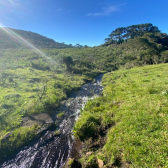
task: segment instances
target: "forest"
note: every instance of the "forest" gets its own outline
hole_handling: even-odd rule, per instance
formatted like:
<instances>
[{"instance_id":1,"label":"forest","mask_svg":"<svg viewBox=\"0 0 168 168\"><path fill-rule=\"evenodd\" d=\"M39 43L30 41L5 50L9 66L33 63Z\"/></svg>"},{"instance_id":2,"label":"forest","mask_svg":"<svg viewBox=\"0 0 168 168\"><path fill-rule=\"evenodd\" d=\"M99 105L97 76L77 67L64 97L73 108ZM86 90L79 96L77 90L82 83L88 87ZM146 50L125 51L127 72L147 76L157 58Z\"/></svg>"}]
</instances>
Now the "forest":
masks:
<instances>
[{"instance_id":1,"label":"forest","mask_svg":"<svg viewBox=\"0 0 168 168\"><path fill-rule=\"evenodd\" d=\"M0 162L7 156L12 154L20 147L28 143L34 138L39 127L36 124L28 128L22 127L22 118L30 114L45 113L51 114L60 105L61 101L66 100L72 90L77 90L86 82L91 80L100 73L107 73L103 79L103 83L105 90L102 97L88 103L85 110L80 114L89 118L91 114L87 114L92 111L93 115L101 124L93 126L93 129L105 128L109 125L113 125L113 123L121 123L122 127L112 128L108 135L107 141L104 146L97 149L88 148L95 151L94 155L88 158L84 156L81 159L81 163L86 167L90 166L95 157L101 158L108 167L111 162L115 165L118 157L122 165L128 163L139 167L145 165L148 167L151 163L157 167L163 167L168 164L165 160L167 153L159 149L159 155L164 158L160 159L156 151L154 156L145 160L146 153L141 155L143 162L139 161L137 151L144 148L138 148L139 139L134 143L130 136L133 134L138 137L143 133L141 132L137 135L138 124L132 129L137 130L134 133L129 130L129 135L124 132L125 127L129 129L131 122L143 122L141 118L130 121L129 125L123 125L126 119L121 122L120 117L130 115L128 110L133 109L126 94L129 89L132 96L139 96L143 99L139 104L145 103L141 93L142 89L141 86L146 84L145 93L149 104L154 95L166 90L166 75L168 59L168 35L160 31L158 27L154 26L150 23L133 25L126 27L121 27L113 30L105 40L104 44L94 47L83 46L79 44L73 45L56 42L51 39L30 31L18 30L10 28L0 28L0 150L2 154L0 157ZM81 132L89 123L81 118L74 127L75 136L89 143L93 135L87 136ZM167 104L158 101L163 98L158 94L155 98L155 104L162 104L164 111L158 112L161 117L163 112L166 119L167 115ZM162 88L160 85L159 80L151 82L153 72L164 83ZM130 141L138 150L129 149L129 142L121 141L127 136ZM143 70L143 74L147 71L149 79L143 78L139 81L141 75L137 72L141 72L141 67ZM4 137L13 131L13 135L7 141L3 141ZM115 139L112 131L122 132L123 137L116 133L117 138ZM151 118L151 124L157 117L157 110ZM167 120L163 119L157 120L160 125L163 120L166 129ZM123 151L124 157L117 149L122 150L122 145L127 149ZM145 113L143 115L145 121L150 118L149 112L145 117ZM156 130L161 130L165 134L165 129L158 126ZM146 151L148 144L152 143L152 139L145 144ZM122 89L123 83L127 83L127 88ZM147 124L147 121L142 128L144 131ZM111 144L115 144L115 147L108 148ZM164 145L165 137L160 142ZM105 103L97 105L96 101ZM109 111L110 119L105 113ZM165 95L163 102L168 101ZM154 150L155 145L153 143L151 149ZM167 152L167 146L162 150ZM136 73L139 78L134 79ZM128 111L122 114L123 109ZM162 136L158 133L155 137ZM154 157L154 161L150 161L152 157ZM114 84L108 85L109 81ZM122 101L124 105L120 107ZM135 81L131 84L130 85L130 81ZM130 106L126 107L127 102ZM138 108L138 102L135 107ZM159 107L150 107L154 109ZM149 135L154 137L153 133ZM104 112L103 116L99 115ZM163 69L163 77L161 69ZM116 118L112 118L113 114ZM135 94L137 89L137 95Z\"/></svg>"}]
</instances>

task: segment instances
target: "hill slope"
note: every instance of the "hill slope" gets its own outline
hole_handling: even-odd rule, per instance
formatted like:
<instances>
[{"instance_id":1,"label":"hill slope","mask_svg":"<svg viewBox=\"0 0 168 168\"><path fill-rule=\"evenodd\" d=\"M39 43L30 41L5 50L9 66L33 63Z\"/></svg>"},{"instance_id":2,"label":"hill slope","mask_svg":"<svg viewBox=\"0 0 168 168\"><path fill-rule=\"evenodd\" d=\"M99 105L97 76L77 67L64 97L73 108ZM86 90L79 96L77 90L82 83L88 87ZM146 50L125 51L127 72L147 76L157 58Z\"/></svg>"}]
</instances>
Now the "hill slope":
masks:
<instances>
[{"instance_id":1,"label":"hill slope","mask_svg":"<svg viewBox=\"0 0 168 168\"><path fill-rule=\"evenodd\" d=\"M106 166L104 167L126 167L124 168L133 167L168 167L168 149L167 145L168 141L168 136L167 132L168 126L168 93L167 88L168 68L167 64L161 64L159 65L153 65L135 68L128 70L120 70L106 74L103 78L102 84L105 86L102 96L99 97L88 102L85 108L82 112L74 127L74 132L75 136L85 141L85 147L83 151L82 157L80 160L82 163L82 167L92 167L96 162L96 158L103 160ZM86 153L92 151L92 155L86 155Z\"/></svg>"},{"instance_id":2,"label":"hill slope","mask_svg":"<svg viewBox=\"0 0 168 168\"><path fill-rule=\"evenodd\" d=\"M18 140L17 136L26 137L25 133L26 128L23 128L24 131L20 134L20 129L22 129L22 118L29 114L46 112L51 113L59 104L61 100L65 99L70 91L78 88L87 80L92 78L101 71L111 71L121 69L130 69L136 66L143 66L149 64L168 63L168 40L167 35L159 32L145 32L140 36L136 36L132 38L125 39L121 41L116 39L112 41L106 42L103 46L84 48L80 47L72 48L64 48L67 47L72 47L62 43L58 43L51 39L45 37L38 34L21 30L9 29L11 35L7 34L1 27L0 32L0 98L0 147L2 146L1 139L10 132L16 131L16 135L9 140L10 142L4 144L4 149L8 149L6 153L11 154L20 144L24 144L26 140L19 138ZM17 34L34 45L34 46L43 49L37 50L29 49L30 47L22 43L24 40L18 42L19 37L15 34ZM106 113L102 122L108 123L114 120L106 117ZM104 110L97 107L95 107L95 113L98 117L99 112L96 110ZM121 79L116 75L109 75L117 80ZM149 92L154 92L152 83L151 85L152 89L149 88ZM104 104L107 98L105 97L101 100ZM113 108L113 101L109 96L109 101L112 101L111 105ZM148 79L144 79L145 85L148 83ZM164 87L161 91L166 90L166 84ZM127 94L127 90L121 90L124 92ZM104 161L109 162L108 157ZM114 102L114 109L117 105ZM132 70L127 70L127 72L132 72ZM127 81L129 87L129 77ZM142 86L138 86L137 91ZM134 81L135 86L138 85ZM113 83L113 80L108 84ZM113 159L114 154L110 159ZM155 74L159 72L159 67L157 72ZM119 74L122 71L118 71ZM112 93L110 89L109 93ZM92 126L89 123L88 126Z\"/></svg>"},{"instance_id":3,"label":"hill slope","mask_svg":"<svg viewBox=\"0 0 168 168\"><path fill-rule=\"evenodd\" d=\"M72 47L71 45L67 45L63 43L56 42L52 39L46 37L36 33L28 31L14 29L12 28L0 28L0 49L4 49L11 48L15 49L26 48L30 48L30 46L25 43L20 39L22 38L28 42L30 43L37 48L58 48L56 49L64 48L68 48ZM21 38L17 37L20 36Z\"/></svg>"}]
</instances>

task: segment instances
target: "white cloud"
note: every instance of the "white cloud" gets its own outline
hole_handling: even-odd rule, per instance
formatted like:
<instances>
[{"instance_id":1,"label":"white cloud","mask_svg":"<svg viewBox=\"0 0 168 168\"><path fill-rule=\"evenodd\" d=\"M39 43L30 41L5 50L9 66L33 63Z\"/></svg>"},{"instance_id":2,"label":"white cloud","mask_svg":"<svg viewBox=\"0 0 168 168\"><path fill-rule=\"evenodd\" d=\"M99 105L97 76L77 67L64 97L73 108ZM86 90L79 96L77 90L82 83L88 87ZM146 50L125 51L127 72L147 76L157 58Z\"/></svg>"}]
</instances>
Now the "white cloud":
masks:
<instances>
[{"instance_id":1,"label":"white cloud","mask_svg":"<svg viewBox=\"0 0 168 168\"><path fill-rule=\"evenodd\" d=\"M111 6L103 8L103 10L101 12L97 13L90 13L85 16L105 16L110 15L110 14L119 10L119 7L117 6Z\"/></svg>"}]
</instances>

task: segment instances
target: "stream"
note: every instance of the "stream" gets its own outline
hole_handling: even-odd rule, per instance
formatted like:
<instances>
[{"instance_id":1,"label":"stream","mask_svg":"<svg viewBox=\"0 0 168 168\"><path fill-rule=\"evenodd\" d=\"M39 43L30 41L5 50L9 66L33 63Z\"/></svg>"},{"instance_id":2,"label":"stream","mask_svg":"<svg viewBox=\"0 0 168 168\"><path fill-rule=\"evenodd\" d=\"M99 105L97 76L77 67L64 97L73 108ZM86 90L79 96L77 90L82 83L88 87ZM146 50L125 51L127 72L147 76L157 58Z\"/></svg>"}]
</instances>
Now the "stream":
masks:
<instances>
[{"instance_id":1,"label":"stream","mask_svg":"<svg viewBox=\"0 0 168 168\"><path fill-rule=\"evenodd\" d=\"M73 150L73 139L72 130L74 123L77 119L80 113L81 109L83 109L88 99L89 98L93 98L100 93L104 89L101 85L101 81L103 76L103 74L96 76L95 80L90 82L86 84L82 85L81 89L77 91L73 91L68 100L63 101L59 109L52 114L51 117L56 124L56 127L50 129L28 146L21 149L14 157L0 165L1 168L62 168L65 164L67 160L70 156ZM64 116L59 119L57 115L61 112L64 112ZM59 130L59 135L55 135L55 129Z\"/></svg>"}]
</instances>

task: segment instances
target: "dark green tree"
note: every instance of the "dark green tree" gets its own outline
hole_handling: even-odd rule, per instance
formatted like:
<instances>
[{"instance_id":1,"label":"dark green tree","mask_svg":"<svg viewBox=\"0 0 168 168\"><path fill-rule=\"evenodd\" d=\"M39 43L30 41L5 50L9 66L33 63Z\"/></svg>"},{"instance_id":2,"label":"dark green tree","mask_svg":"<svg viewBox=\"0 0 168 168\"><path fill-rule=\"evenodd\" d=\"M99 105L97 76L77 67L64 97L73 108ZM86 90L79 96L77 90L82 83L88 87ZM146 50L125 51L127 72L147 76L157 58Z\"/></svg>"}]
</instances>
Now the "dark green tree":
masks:
<instances>
[{"instance_id":1,"label":"dark green tree","mask_svg":"<svg viewBox=\"0 0 168 168\"><path fill-rule=\"evenodd\" d=\"M63 60L62 58L64 65L65 63L65 67L66 71L71 72L72 70L71 66L73 65L73 61L71 57L69 56L65 56L64 58L63 56Z\"/></svg>"},{"instance_id":2,"label":"dark green tree","mask_svg":"<svg viewBox=\"0 0 168 168\"><path fill-rule=\"evenodd\" d=\"M129 38L133 39L133 38L142 36L146 33L148 32L149 34L149 32L154 33L159 32L161 31L157 28L159 27L154 26L150 23L145 23L147 24L130 25L132 26L124 27L120 27L111 32L112 33L108 36L109 37L105 39L105 43L112 44L116 43L119 44L123 43L124 41L129 39Z\"/></svg>"}]
</instances>

